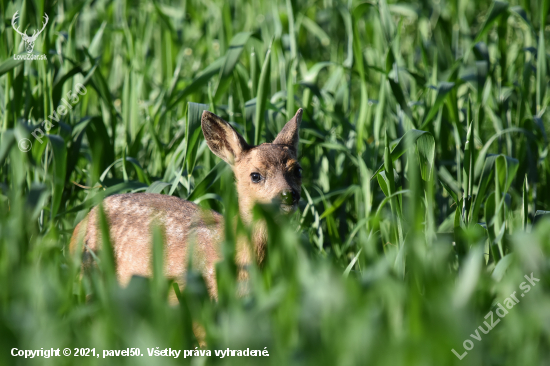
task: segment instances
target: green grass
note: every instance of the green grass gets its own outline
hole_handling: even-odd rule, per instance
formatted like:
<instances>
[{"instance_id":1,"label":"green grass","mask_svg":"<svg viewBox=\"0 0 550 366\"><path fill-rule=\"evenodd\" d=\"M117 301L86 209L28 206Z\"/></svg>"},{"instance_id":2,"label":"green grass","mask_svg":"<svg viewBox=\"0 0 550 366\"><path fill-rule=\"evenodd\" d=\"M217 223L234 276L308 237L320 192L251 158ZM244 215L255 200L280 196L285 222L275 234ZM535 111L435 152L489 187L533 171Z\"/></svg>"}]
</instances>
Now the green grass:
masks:
<instances>
[{"instance_id":1,"label":"green grass","mask_svg":"<svg viewBox=\"0 0 550 366\"><path fill-rule=\"evenodd\" d=\"M502 2L427 0L406 3L358 1L169 1L1 1L0 6L0 295L0 361L4 364L25 364L25 359L10 356L11 349L95 347L97 351L140 347L145 357L116 358L62 357L33 361L38 364L179 364L444 365L541 365L549 362L550 226L545 217L550 204L548 56L548 0ZM151 280L135 278L125 290L117 286L108 252L103 252L98 271L81 281L78 260L67 252L73 228L103 196L124 192L160 192L191 200L231 217L237 211L232 173L208 150L200 129L200 112L206 108L233 123L249 142L270 141L299 107L304 108L300 149L304 177L300 210L282 225L263 209L257 214L266 217L270 233L269 254L263 268L251 267L250 296L236 297L236 269L231 260L233 239L226 238L226 259L218 264L219 302L211 302L201 277L191 270L179 307L170 307L165 296L169 285L158 276ZM193 319L205 325L208 349L268 349L269 357L148 358L146 348L194 350ZM20 30L40 28L44 12L50 21L34 46L34 54L47 54L48 61L16 61L12 55L26 52L11 25L11 16L18 10ZM489 311L494 311L516 290L519 301L489 334L473 339ZM87 89L64 117L50 126L41 125L80 83ZM540 281L522 298L520 285L530 273ZM467 338L475 346L461 362L450 350L463 353ZM30 152L21 152L17 143L24 137L33 142ZM43 130L42 144L31 133L39 126ZM158 234L154 248L162 248Z\"/></svg>"}]
</instances>

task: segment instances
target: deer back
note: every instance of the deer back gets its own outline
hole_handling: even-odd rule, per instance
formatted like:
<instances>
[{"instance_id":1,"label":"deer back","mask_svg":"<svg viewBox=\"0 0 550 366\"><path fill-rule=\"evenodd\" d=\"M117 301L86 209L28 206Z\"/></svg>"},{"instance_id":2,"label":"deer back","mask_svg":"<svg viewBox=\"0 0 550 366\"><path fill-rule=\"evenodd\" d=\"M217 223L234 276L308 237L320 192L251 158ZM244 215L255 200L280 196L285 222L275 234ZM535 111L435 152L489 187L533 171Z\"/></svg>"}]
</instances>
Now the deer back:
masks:
<instances>
[{"instance_id":1,"label":"deer back","mask_svg":"<svg viewBox=\"0 0 550 366\"><path fill-rule=\"evenodd\" d=\"M139 193L137 194L123 194L110 196L103 201L103 207L109 227L110 240L112 244L117 277L121 285L127 285L132 275L152 276L152 249L151 240L153 228L158 225L163 233L164 245L164 275L182 283L191 250L194 267L202 272L210 291L215 287L214 265L220 258L220 244L223 233L223 217L214 211L202 209L194 203L171 196L159 194ZM93 256L91 252L97 253L102 246L102 239L98 213L100 206L91 210L88 216L76 228L71 243L71 251L75 251L80 239L83 244L83 267L88 270L93 264Z\"/></svg>"}]
</instances>

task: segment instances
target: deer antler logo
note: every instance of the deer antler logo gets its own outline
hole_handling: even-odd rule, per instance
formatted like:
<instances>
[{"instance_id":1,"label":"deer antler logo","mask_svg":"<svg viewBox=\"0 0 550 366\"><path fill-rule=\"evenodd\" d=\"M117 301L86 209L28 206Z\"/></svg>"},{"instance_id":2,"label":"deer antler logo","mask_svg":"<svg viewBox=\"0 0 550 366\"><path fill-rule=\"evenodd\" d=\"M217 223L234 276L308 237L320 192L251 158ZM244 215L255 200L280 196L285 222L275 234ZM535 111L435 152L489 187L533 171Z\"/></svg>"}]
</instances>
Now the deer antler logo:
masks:
<instances>
[{"instance_id":1,"label":"deer antler logo","mask_svg":"<svg viewBox=\"0 0 550 366\"><path fill-rule=\"evenodd\" d=\"M34 30L32 36L28 36L25 31L25 33L19 31L19 27L16 28L15 22L18 16L18 12L17 12L13 15L11 24L14 29L14 30L22 36L22 40L24 41L27 52L30 53L33 51L35 41L37 40L38 36L45 28L47 24L49 19L47 14L44 14L44 22L42 27L43 28L38 31Z\"/></svg>"}]
</instances>

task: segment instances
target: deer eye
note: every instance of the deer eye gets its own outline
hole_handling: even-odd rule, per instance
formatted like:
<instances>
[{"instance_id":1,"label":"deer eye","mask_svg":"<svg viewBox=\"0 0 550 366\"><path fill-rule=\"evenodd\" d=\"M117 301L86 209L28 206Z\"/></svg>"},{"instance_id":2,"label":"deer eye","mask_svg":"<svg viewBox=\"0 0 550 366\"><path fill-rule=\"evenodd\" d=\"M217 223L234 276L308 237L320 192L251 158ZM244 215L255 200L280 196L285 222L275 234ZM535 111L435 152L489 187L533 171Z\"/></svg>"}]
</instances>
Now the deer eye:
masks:
<instances>
[{"instance_id":1,"label":"deer eye","mask_svg":"<svg viewBox=\"0 0 550 366\"><path fill-rule=\"evenodd\" d=\"M259 183L261 181L262 177L259 173L253 172L255 173L251 173L251 179L253 183Z\"/></svg>"},{"instance_id":2,"label":"deer eye","mask_svg":"<svg viewBox=\"0 0 550 366\"><path fill-rule=\"evenodd\" d=\"M302 168L299 168L295 170L295 173L298 178L302 178Z\"/></svg>"}]
</instances>

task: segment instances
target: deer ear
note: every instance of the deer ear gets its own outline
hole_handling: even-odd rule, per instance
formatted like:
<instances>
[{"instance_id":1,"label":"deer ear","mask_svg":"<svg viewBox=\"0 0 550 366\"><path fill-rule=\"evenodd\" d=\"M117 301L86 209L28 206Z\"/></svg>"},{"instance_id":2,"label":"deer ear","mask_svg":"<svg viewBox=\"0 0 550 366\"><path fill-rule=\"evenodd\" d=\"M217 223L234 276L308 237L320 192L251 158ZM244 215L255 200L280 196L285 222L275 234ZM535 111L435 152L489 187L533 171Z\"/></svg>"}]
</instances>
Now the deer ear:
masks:
<instances>
[{"instance_id":1,"label":"deer ear","mask_svg":"<svg viewBox=\"0 0 550 366\"><path fill-rule=\"evenodd\" d=\"M249 146L241 135L236 132L231 125L218 116L208 111L204 111L202 115L201 122L202 130L208 146L213 153L231 165L237 160L243 151L249 149Z\"/></svg>"},{"instance_id":2,"label":"deer ear","mask_svg":"<svg viewBox=\"0 0 550 366\"><path fill-rule=\"evenodd\" d=\"M299 129L302 119L303 108L300 108L295 115L284 127L279 133L276 138L273 142L273 144L288 145L294 148L296 152L298 151L299 133Z\"/></svg>"}]
</instances>

